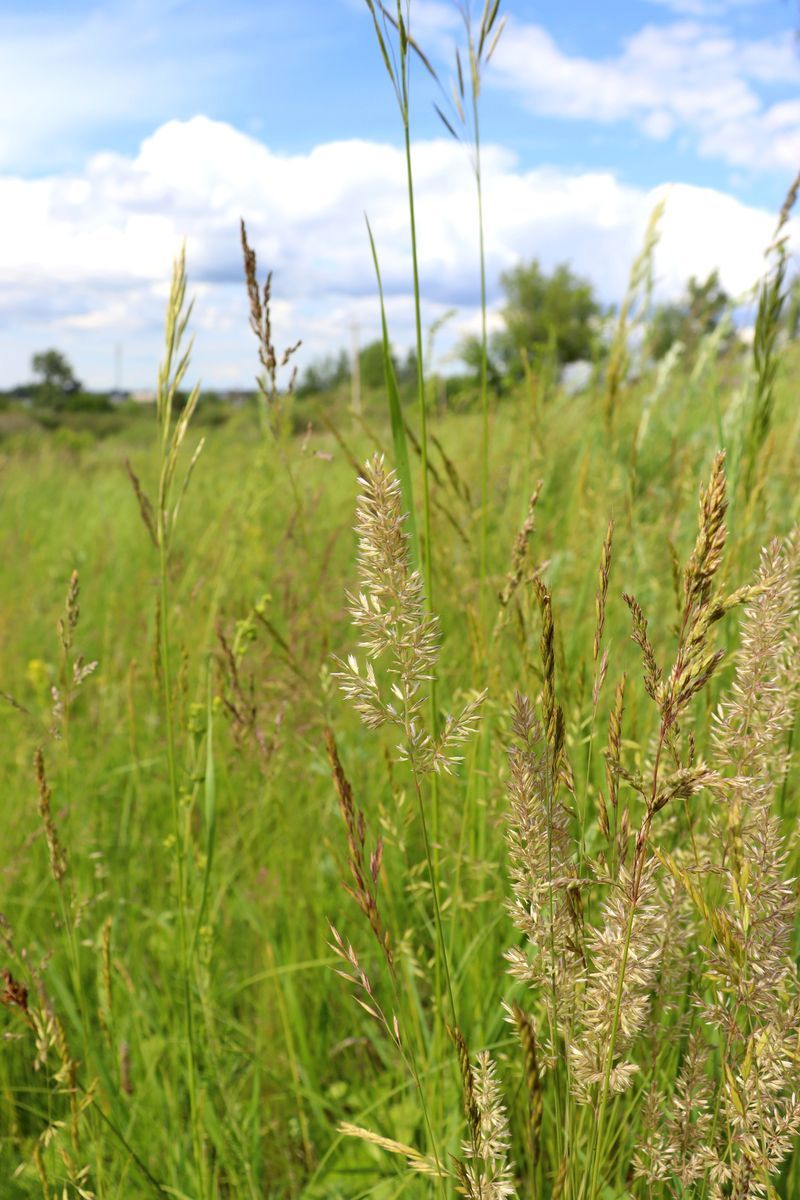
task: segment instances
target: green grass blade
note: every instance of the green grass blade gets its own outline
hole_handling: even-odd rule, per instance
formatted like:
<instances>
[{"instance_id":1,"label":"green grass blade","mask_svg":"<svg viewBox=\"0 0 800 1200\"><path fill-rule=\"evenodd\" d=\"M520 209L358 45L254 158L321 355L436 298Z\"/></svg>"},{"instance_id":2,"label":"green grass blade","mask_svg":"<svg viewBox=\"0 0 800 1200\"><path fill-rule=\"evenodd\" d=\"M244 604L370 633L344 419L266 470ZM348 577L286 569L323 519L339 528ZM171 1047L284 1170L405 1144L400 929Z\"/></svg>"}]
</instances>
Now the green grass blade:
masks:
<instances>
[{"instance_id":1,"label":"green grass blade","mask_svg":"<svg viewBox=\"0 0 800 1200\"><path fill-rule=\"evenodd\" d=\"M395 465L403 493L405 508L408 514L408 530L415 561L419 564L421 560L416 522L412 483L405 427L389 338L381 276L376 246L369 219L365 217L379 291L381 315L384 369L395 456Z\"/></svg>"},{"instance_id":2,"label":"green grass blade","mask_svg":"<svg viewBox=\"0 0 800 1200\"><path fill-rule=\"evenodd\" d=\"M205 858L201 898L196 921L191 953L195 951L199 933L206 912L215 844L216 822L216 781L213 736L213 703L211 670L209 666L208 679L205 780L204 785Z\"/></svg>"}]
</instances>

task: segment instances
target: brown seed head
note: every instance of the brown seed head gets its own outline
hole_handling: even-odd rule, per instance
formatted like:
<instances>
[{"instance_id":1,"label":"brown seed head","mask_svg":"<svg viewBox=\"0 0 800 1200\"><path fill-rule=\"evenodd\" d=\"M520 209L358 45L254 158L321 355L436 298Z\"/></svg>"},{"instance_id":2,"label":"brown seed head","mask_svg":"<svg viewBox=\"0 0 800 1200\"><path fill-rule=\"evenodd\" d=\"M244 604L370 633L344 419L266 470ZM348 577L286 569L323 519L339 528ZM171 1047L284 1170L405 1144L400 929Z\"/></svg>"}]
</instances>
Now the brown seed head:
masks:
<instances>
[{"instance_id":1,"label":"brown seed head","mask_svg":"<svg viewBox=\"0 0 800 1200\"><path fill-rule=\"evenodd\" d=\"M0 974L5 985L0 997L0 1002L10 1007L17 1007L24 1013L28 1014L28 989L16 980L8 969L4 969Z\"/></svg>"},{"instance_id":2,"label":"brown seed head","mask_svg":"<svg viewBox=\"0 0 800 1200\"><path fill-rule=\"evenodd\" d=\"M596 625L594 639L593 653L594 661L598 660L605 624L605 614L612 554L612 544L614 524L611 519L608 524L607 532L602 546L598 590L596 594Z\"/></svg>"},{"instance_id":3,"label":"brown seed head","mask_svg":"<svg viewBox=\"0 0 800 1200\"><path fill-rule=\"evenodd\" d=\"M43 825L49 853L51 872L57 884L61 885L65 876L67 867L66 853L60 842L52 815L51 804L51 791L46 777L44 757L42 750L38 748L35 754L34 760L39 796L39 810Z\"/></svg>"}]
</instances>

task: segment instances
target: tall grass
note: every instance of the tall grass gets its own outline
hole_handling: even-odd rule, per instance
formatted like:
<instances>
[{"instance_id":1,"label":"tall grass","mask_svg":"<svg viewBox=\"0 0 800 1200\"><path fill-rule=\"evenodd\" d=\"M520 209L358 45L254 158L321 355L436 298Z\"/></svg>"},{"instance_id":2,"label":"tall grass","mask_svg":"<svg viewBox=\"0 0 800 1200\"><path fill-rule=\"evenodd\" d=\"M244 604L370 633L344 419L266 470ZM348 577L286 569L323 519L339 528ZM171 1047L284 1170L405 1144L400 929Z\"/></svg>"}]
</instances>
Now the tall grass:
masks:
<instances>
[{"instance_id":1,"label":"tall grass","mask_svg":"<svg viewBox=\"0 0 800 1200\"><path fill-rule=\"evenodd\" d=\"M458 4L465 32L470 101L466 96L465 72L459 47L455 51L456 74L449 93L442 87L446 105L451 111L451 118L436 104L436 110L444 126L457 141L460 137L459 130L471 137L473 169L477 194L481 332L480 339L480 408L482 417L481 444L480 578L480 608L481 622L485 632L486 621L489 500L490 432L488 377L487 293L484 212L479 103L483 71L490 61L505 25L505 15L498 20L500 0L485 0L479 28L475 31L470 3ZM441 88L441 83L431 67L432 72Z\"/></svg>"},{"instance_id":2,"label":"tall grass","mask_svg":"<svg viewBox=\"0 0 800 1200\"><path fill-rule=\"evenodd\" d=\"M205 416L196 394L177 404L189 367L184 259L173 275L156 413L105 439L74 447L43 433L0 443L7 521L2 525L3 857L0 881L0 1173L2 1197L202 1198L455 1196L543 1198L795 1196L799 1191L797 866L798 496L797 353L779 339L783 222L767 276L755 359L711 339L632 380L627 359L631 323L646 323L649 252L638 262L612 356L582 395L564 395L548 361L530 361L526 385L499 398L491 424L483 376L468 413L428 412L422 375L412 421L388 386L355 430L344 404L303 408L276 379L292 356L276 354L253 251L244 239L247 293L262 372L258 405L206 430L202 454L186 444ZM405 9L373 8L374 25L401 107L410 225L414 211L410 67L428 70ZM496 5L465 26L469 61L485 62L499 23ZM418 336L425 279L409 273ZM478 90L472 82L474 151L479 165Z\"/></svg>"}]
</instances>

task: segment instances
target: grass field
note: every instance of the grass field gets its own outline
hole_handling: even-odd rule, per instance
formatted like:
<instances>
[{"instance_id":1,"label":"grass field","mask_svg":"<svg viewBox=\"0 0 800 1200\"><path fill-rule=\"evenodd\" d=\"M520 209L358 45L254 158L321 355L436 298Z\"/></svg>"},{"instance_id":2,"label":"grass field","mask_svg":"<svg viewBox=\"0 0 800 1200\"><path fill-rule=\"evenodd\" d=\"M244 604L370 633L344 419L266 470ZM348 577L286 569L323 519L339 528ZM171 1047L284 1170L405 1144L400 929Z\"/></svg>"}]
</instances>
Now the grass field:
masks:
<instances>
[{"instance_id":1,"label":"grass field","mask_svg":"<svg viewBox=\"0 0 800 1200\"><path fill-rule=\"evenodd\" d=\"M340 884L349 878L347 838L326 754L324 730L330 726L367 826L368 848L381 835L385 853L375 893L394 948L404 1020L412 1030L432 1124L448 1153L464 1141L458 1068L437 1008L437 938L411 777L393 753L394 737L362 728L335 686L333 656L355 648L344 597L355 581L356 469L391 432L379 421L371 437L339 413L342 445L322 429L275 444L262 437L254 414L243 412L211 431L181 507L166 574L166 619L159 615L159 556L140 517L124 459L152 493L160 463L156 419L79 450L60 450L49 434L3 449L2 648L5 738L2 896L7 971L29 990L27 1014L7 998L0 1066L0 1169L5 1197L95 1194L102 1197L433 1194L433 1181L405 1171L402 1159L337 1132L343 1120L431 1153L418 1095L385 1035L335 975L329 921L354 943L388 1013L394 1003L368 926ZM487 620L481 624L477 534L480 416L467 414L432 418L431 482L435 597L442 633L436 704L454 712L476 686L488 686L480 732L464 749L465 762L439 781L435 853L445 937L459 1022L472 1049L490 1049L502 1073L518 1163L530 1171L521 1053L501 1003L525 994L505 971L503 952L520 941L509 917L505 779L510 705L516 688L536 701L543 689L539 608L527 575L535 564L552 595L556 689L565 716L566 742L587 856L598 853L597 796L607 785L602 749L617 680L628 673L621 748L631 771L646 760L656 728L621 592L633 592L647 613L658 658L670 654L681 596L672 560L686 561L695 539L698 490L726 428L731 508L722 574L729 589L752 577L761 545L797 522L798 423L792 355L786 352L771 431L748 494L737 459L737 394L747 363L721 359L700 382L676 375L633 450L653 378L625 388L611 431L597 389L576 397L518 392L492 410ZM614 1166L600 1195L623 1195L648 1079L645 1069L614 1109ZM604 639L611 653L607 679L593 713L595 600L603 541L612 516L614 528ZM514 540L539 479L542 484L520 586L503 610L497 599L511 567ZM178 804L172 813L159 629L168 629ZM725 665L694 704L699 754L708 754L706 717L731 674ZM552 1131L542 1143L534 1194L553 1194L560 1164ZM780 813L795 862L796 771L780 791ZM680 1055L686 1013L660 1013L666 1055ZM41 747L53 830L49 849L33 761ZM680 813L659 828L660 845L679 848L688 833ZM736 646L737 616L720 625L719 646ZM60 633L72 570L81 590ZM715 801L695 796L692 823L702 823ZM98 668L74 685L76 656ZM63 848L64 870L51 870L54 843ZM193 1053L187 1062L187 994Z\"/></svg>"},{"instance_id":2,"label":"grass field","mask_svg":"<svg viewBox=\"0 0 800 1200\"><path fill-rule=\"evenodd\" d=\"M197 406L188 354L185 262L175 264L155 412L89 414L40 430L23 410L0 413L0 700L3 714L0 915L0 1197L10 1200L228 1200L429 1197L492 1200L800 1196L800 990L797 714L800 691L800 427L798 346L785 338L786 235L794 184L766 261L752 350L710 331L690 353L632 373L630 357L648 319L656 219L588 389L573 396L555 386L549 353L527 358L524 382L490 393L484 335L474 398L448 410L420 370L415 403L403 406L392 374L385 323L386 394L368 397L365 422L334 392L292 405L271 336L266 292L242 227L246 282L261 368L259 405L225 415ZM420 55L402 20L367 1L397 102L406 147L417 363L424 363L409 117L408 58ZM479 30L466 23L468 73L458 60L456 106L480 191L479 80L499 33L498 4L486 3ZM479 203L480 293L486 334L482 210Z\"/></svg>"}]
</instances>

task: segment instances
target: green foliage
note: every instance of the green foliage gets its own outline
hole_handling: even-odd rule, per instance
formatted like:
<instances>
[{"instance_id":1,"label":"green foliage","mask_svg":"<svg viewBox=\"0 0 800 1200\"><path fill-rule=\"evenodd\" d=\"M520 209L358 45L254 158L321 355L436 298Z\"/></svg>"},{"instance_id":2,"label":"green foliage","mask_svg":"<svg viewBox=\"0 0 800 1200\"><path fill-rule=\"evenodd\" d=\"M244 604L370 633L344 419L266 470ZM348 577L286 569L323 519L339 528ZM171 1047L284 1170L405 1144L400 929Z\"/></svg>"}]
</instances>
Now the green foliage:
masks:
<instances>
[{"instance_id":1,"label":"green foliage","mask_svg":"<svg viewBox=\"0 0 800 1200\"><path fill-rule=\"evenodd\" d=\"M382 340L378 339L373 341L362 348L359 355L359 364L362 387L373 391L384 388L384 346ZM396 359L392 353L393 366L396 373Z\"/></svg>"},{"instance_id":2,"label":"green foliage","mask_svg":"<svg viewBox=\"0 0 800 1200\"><path fill-rule=\"evenodd\" d=\"M659 305L656 309L648 333L647 349L652 358L659 362L664 357L675 343L683 340L683 336L687 331L687 310L682 304L673 303Z\"/></svg>"},{"instance_id":3,"label":"green foliage","mask_svg":"<svg viewBox=\"0 0 800 1200\"><path fill-rule=\"evenodd\" d=\"M336 355L328 355L309 364L306 368L297 387L297 396L302 397L313 394L328 393L348 383L350 376L350 362L346 351L342 350Z\"/></svg>"},{"instance_id":4,"label":"green foliage","mask_svg":"<svg viewBox=\"0 0 800 1200\"><path fill-rule=\"evenodd\" d=\"M76 379L72 367L64 354L54 348L34 354L31 361L31 368L34 375L41 378L34 390L35 401L43 406L54 408L63 407L74 394L80 391L80 382Z\"/></svg>"},{"instance_id":5,"label":"green foliage","mask_svg":"<svg viewBox=\"0 0 800 1200\"><path fill-rule=\"evenodd\" d=\"M472 335L462 339L458 347L458 358L467 368L470 375L475 382L479 384L484 366L484 352L481 338ZM487 351L485 362L487 381L487 388L496 394L501 390L503 375L497 358Z\"/></svg>"},{"instance_id":6,"label":"green foliage","mask_svg":"<svg viewBox=\"0 0 800 1200\"><path fill-rule=\"evenodd\" d=\"M650 356L659 361L676 341L681 341L688 350L693 353L701 340L716 328L725 312L730 306L730 299L721 286L718 274L714 269L702 283L692 276L687 285L684 297L677 303L662 305L656 307L648 333L647 346Z\"/></svg>"},{"instance_id":7,"label":"green foliage","mask_svg":"<svg viewBox=\"0 0 800 1200\"><path fill-rule=\"evenodd\" d=\"M602 310L590 283L576 275L567 264L560 264L549 276L543 272L537 261L521 264L501 276L501 283L506 299L502 312L505 329L494 336L492 348L503 368L517 379L523 374L519 355L525 350L531 355L541 354L549 345L554 348L556 360L562 364L584 359L594 359L597 346L597 326Z\"/></svg>"}]
</instances>

